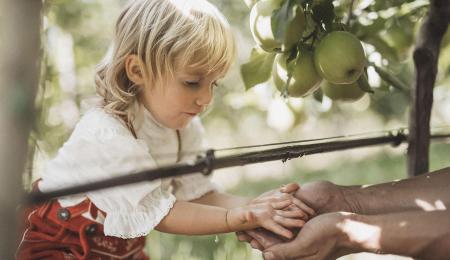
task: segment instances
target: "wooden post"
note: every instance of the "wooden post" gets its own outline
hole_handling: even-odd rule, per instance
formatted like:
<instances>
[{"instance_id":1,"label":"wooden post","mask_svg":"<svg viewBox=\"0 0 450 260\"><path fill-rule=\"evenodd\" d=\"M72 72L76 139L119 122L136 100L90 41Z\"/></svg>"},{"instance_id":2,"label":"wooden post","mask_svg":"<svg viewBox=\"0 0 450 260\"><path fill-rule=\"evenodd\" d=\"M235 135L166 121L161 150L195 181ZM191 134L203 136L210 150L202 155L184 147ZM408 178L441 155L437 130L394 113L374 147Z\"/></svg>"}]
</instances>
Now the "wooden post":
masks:
<instances>
[{"instance_id":1,"label":"wooden post","mask_svg":"<svg viewBox=\"0 0 450 260\"><path fill-rule=\"evenodd\" d=\"M40 39L40 32L42 0L2 0L0 4L0 114L0 259L13 259L19 238L18 227L22 221L19 215L18 206L23 196L22 177L27 156L28 139L31 126L33 122L34 100L38 82Z\"/></svg>"},{"instance_id":2,"label":"wooden post","mask_svg":"<svg viewBox=\"0 0 450 260\"><path fill-rule=\"evenodd\" d=\"M409 176L414 176L428 172L429 168L429 147L430 125L430 117L433 100L433 89L435 82L437 71L437 67L441 41L448 27L450 14L450 1L446 0L430 0L430 10L421 27L419 35L416 41L416 46L413 55L416 71L416 81L411 92L411 103L409 127L408 153L407 168Z\"/></svg>"}]
</instances>

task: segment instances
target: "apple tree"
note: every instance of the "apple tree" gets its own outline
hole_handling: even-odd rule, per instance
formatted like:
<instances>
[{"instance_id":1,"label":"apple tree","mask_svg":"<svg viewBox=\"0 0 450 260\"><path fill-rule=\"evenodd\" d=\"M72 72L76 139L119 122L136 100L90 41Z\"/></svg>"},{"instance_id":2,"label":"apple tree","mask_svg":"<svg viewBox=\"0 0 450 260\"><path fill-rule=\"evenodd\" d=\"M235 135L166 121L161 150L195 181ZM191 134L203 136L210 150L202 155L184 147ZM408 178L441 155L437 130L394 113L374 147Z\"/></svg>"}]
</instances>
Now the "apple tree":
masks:
<instances>
[{"instance_id":1,"label":"apple tree","mask_svg":"<svg viewBox=\"0 0 450 260\"><path fill-rule=\"evenodd\" d=\"M284 97L304 97L314 92L314 97L320 101L324 95L334 101L355 101L364 96L366 92L383 91L402 92L401 98L396 97L388 102L404 110L407 103L411 104L409 119L408 171L411 176L428 171L428 155L431 109L433 101L433 90L436 80L441 46L449 43L444 34L448 29L450 13L450 4L446 0L416 1L381 0L377 1L337 0L260 0L244 2L251 8L250 27L256 45L251 54L250 61L241 66L241 74L247 89L271 79L268 71L272 70L272 78L277 88ZM368 76L374 75L382 79L383 83L375 87L370 86ZM389 115L391 111L385 109L383 102L372 102L385 110L381 114ZM412 56L414 60L415 70L415 81L413 85L412 60ZM443 65L447 77L449 65ZM411 56L411 47L415 43L414 51ZM366 73L370 68L374 73ZM394 73L401 70L407 73ZM379 58L372 58L376 53Z\"/></svg>"},{"instance_id":2,"label":"apple tree","mask_svg":"<svg viewBox=\"0 0 450 260\"><path fill-rule=\"evenodd\" d=\"M408 60L414 41L415 35L429 7L428 1L397 1L317 0L244 0L250 10L250 29L256 44L252 51L248 62L241 66L241 74L247 90L272 78L274 84L283 96L304 97L314 92L313 97L321 101L323 95L335 101L356 101L367 93L384 92L393 94L373 103L373 108L383 115L395 114L395 109L403 110L407 103L413 76L412 60ZM369 86L368 75L382 80L376 86ZM397 106L390 106L393 102ZM369 59L370 55L376 58Z\"/></svg>"}]
</instances>

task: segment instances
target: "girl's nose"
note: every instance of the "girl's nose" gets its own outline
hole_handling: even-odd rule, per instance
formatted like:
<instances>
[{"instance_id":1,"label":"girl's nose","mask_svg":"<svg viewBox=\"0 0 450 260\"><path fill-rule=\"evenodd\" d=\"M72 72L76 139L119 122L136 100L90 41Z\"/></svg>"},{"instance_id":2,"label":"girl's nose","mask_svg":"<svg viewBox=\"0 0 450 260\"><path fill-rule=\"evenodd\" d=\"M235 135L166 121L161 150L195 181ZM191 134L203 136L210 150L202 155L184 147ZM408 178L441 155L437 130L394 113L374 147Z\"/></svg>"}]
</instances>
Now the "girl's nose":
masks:
<instances>
[{"instance_id":1,"label":"girl's nose","mask_svg":"<svg viewBox=\"0 0 450 260\"><path fill-rule=\"evenodd\" d=\"M211 102L213 97L213 91L212 87L205 87L200 93L196 100L196 104L200 106L204 107L208 106Z\"/></svg>"}]
</instances>

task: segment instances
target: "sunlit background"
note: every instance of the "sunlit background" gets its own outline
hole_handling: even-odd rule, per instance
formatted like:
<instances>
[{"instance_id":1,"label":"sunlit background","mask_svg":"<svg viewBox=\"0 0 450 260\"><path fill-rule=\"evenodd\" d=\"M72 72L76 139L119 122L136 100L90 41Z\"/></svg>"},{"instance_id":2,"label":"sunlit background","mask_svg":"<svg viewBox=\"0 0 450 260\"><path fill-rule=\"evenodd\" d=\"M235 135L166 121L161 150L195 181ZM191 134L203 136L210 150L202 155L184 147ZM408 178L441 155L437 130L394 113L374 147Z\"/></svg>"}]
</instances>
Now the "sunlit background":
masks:
<instances>
[{"instance_id":1,"label":"sunlit background","mask_svg":"<svg viewBox=\"0 0 450 260\"><path fill-rule=\"evenodd\" d=\"M270 80L246 92L239 71L239 65L248 61L251 49L255 44L250 34L248 22L249 10L242 0L211 0L228 18L233 27L239 48L238 61L217 90L213 108L202 116L210 146L218 148L355 134L407 127L408 113L408 96L384 83L373 70L369 70L369 81L375 92L353 103L334 102L326 97L320 102L312 97L283 99ZM106 52L111 39L115 19L126 1L120 0L81 0L61 1L46 1L42 33L43 45L41 80L36 103L39 113L38 123L31 136L27 170L24 176L24 183L28 184L41 175L46 163L66 140L82 114L89 108L89 100L94 96L94 68ZM372 184L406 177L406 145L397 147L383 146L308 156L285 162L273 162L219 170L213 173L212 180L226 191L237 195L252 196L290 181L307 182L324 179L340 184ZM249 245L238 242L233 234L195 237L169 235L153 231L148 238L148 251L152 259L262 259L259 251L251 249ZM438 79L434 91L432 126L450 131L450 69L450 40L448 36L441 50ZM369 60L380 65L386 65L406 84L411 85L414 79L414 68L410 58L411 46L398 50L387 42L388 50L402 56L397 62L386 62L371 44L364 45ZM396 15L398 10L409 11L397 3L403 1L383 0L375 1L383 11L366 13L360 11L374 1L355 1L354 13L362 24L369 24L379 17L386 17L387 21ZM450 144L432 144L430 153L431 171L449 165ZM358 254L345 257L341 259L402 259L401 257ZM422 11L409 19L411 30L416 34ZM346 10L350 1L334 1L334 5ZM386 39L384 30L372 36L377 40Z\"/></svg>"}]
</instances>

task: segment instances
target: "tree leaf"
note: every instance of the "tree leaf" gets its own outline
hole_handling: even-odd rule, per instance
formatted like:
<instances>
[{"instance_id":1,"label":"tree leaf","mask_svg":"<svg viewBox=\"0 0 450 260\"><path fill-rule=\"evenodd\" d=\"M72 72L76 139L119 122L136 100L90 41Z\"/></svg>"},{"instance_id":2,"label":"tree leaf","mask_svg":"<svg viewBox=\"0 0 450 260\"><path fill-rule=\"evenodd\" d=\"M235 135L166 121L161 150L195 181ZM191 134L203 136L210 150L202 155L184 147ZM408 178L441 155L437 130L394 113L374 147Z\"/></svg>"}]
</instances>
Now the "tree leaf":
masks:
<instances>
[{"instance_id":1,"label":"tree leaf","mask_svg":"<svg viewBox=\"0 0 450 260\"><path fill-rule=\"evenodd\" d=\"M276 54L272 53L265 52L265 51L258 47L254 47L251 52L250 61L242 65L241 66L241 75L243 79L246 90L248 90L256 85L267 81L270 77L274 59Z\"/></svg>"},{"instance_id":2,"label":"tree leaf","mask_svg":"<svg viewBox=\"0 0 450 260\"><path fill-rule=\"evenodd\" d=\"M295 5L295 1L291 0L285 0L279 9L274 10L271 17L271 28L274 36L279 42L283 43L286 33L287 25L295 18L296 12L295 8L298 8L298 6L293 6Z\"/></svg>"},{"instance_id":3,"label":"tree leaf","mask_svg":"<svg viewBox=\"0 0 450 260\"><path fill-rule=\"evenodd\" d=\"M409 91L409 87L398 78L387 70L381 67L376 66L375 64L371 64L379 75L381 79L392 86L393 87L407 94Z\"/></svg>"}]
</instances>

